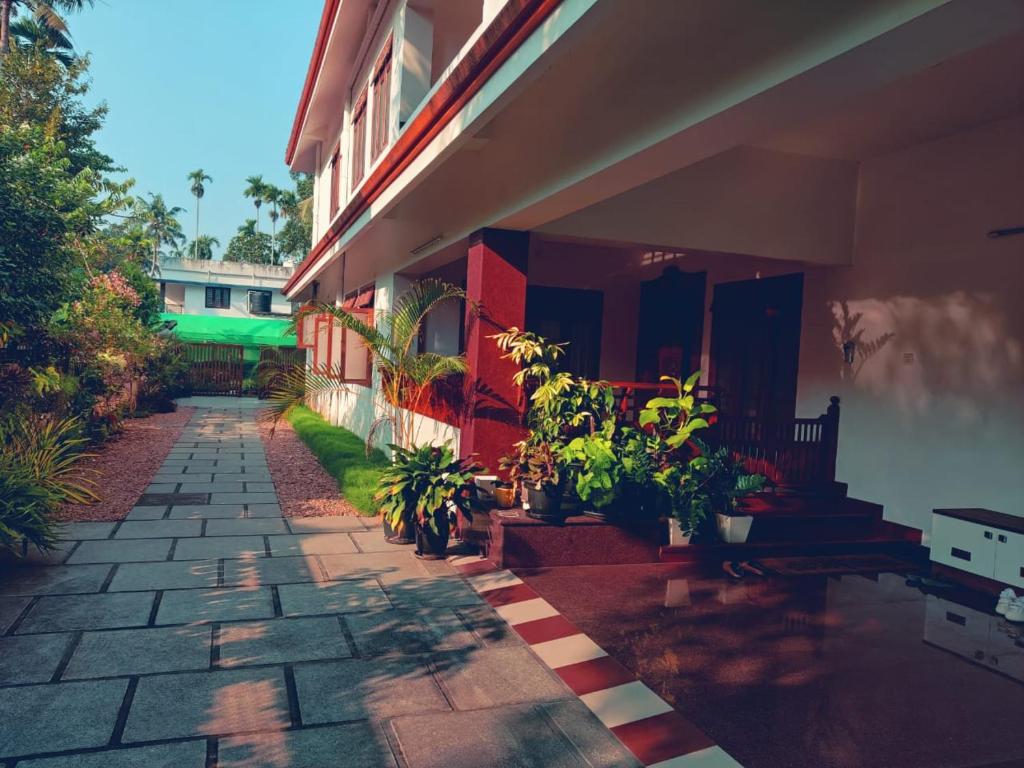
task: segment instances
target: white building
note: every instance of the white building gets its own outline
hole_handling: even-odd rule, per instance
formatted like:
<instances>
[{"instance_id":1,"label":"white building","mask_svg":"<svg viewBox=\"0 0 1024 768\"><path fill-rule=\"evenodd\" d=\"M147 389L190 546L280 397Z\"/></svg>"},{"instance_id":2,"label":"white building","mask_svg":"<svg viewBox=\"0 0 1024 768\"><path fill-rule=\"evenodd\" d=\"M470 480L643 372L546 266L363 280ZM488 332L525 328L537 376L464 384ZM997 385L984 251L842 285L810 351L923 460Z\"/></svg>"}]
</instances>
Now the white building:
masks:
<instances>
[{"instance_id":1,"label":"white building","mask_svg":"<svg viewBox=\"0 0 1024 768\"><path fill-rule=\"evenodd\" d=\"M165 312L174 314L207 315L230 317L252 317L291 316L292 304L282 293L282 288L293 272L293 266L278 266L196 259L162 258L160 264L160 272L157 278Z\"/></svg>"}]
</instances>

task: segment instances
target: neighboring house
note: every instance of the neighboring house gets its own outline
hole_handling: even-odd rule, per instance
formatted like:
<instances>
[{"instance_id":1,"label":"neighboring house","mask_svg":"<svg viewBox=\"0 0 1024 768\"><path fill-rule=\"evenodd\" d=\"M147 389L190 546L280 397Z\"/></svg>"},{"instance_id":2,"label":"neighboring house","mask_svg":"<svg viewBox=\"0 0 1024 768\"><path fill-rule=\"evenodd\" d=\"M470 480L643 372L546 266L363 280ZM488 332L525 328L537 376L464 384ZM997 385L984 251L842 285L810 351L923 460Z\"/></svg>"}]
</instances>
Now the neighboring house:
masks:
<instances>
[{"instance_id":1,"label":"neighboring house","mask_svg":"<svg viewBox=\"0 0 1024 768\"><path fill-rule=\"evenodd\" d=\"M162 258L157 279L165 312L173 314L210 315L229 317L263 318L276 316L287 317L292 314L292 303L282 295L282 288L293 272L292 266L277 266L195 259Z\"/></svg>"},{"instance_id":2,"label":"neighboring house","mask_svg":"<svg viewBox=\"0 0 1024 768\"><path fill-rule=\"evenodd\" d=\"M462 453L478 452L491 467L519 433L497 404L515 402L509 367L486 336L500 327L524 326L570 344L570 364L577 372L619 382L623 391L698 367L720 394L724 413L768 424L821 414L834 394L843 401L836 474L859 497L884 504L887 518L926 530L934 507L987 507L1024 516L1024 235L1024 154L1024 12L1016 0L852 0L840 4L803 0L768 3L584 0L379 0L327 0L286 155L291 169L316 174L313 249L282 289L289 301L321 300L371 312L385 308L411 279L434 275L464 286L483 318L453 310L431 317L424 348L466 354L470 368L466 413L427 413L432 436L459 439ZM304 335L315 367L343 366L347 388L319 405L330 419L365 435L373 419L372 381L355 339L315 322Z\"/></svg>"}]
</instances>

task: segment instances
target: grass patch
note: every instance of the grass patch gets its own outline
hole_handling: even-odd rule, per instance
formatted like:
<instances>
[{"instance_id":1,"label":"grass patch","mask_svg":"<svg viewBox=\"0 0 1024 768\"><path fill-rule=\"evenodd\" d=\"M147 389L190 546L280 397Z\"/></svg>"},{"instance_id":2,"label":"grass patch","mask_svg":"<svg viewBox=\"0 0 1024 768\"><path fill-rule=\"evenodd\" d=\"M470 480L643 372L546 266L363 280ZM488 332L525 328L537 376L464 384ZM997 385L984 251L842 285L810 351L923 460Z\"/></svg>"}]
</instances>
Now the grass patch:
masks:
<instances>
[{"instance_id":1,"label":"grass patch","mask_svg":"<svg viewBox=\"0 0 1024 768\"><path fill-rule=\"evenodd\" d=\"M295 431L330 475L335 478L343 495L357 510L366 515L375 515L378 510L373 498L380 475L389 462L379 449L373 449L367 457L365 442L349 430L329 424L313 411L305 407L300 407L291 412L288 418Z\"/></svg>"}]
</instances>

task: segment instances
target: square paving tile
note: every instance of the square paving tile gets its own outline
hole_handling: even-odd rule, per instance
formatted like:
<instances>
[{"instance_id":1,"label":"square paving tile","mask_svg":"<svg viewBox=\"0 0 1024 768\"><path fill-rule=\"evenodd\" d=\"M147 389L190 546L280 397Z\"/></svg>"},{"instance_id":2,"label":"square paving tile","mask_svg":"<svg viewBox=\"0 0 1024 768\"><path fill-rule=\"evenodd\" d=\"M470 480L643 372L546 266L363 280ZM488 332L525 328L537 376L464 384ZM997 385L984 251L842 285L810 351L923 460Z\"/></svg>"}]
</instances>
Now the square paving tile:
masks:
<instances>
[{"instance_id":1,"label":"square paving tile","mask_svg":"<svg viewBox=\"0 0 1024 768\"><path fill-rule=\"evenodd\" d=\"M62 539L71 540L94 540L107 539L117 524L113 522L76 522L63 525L60 535Z\"/></svg>"},{"instance_id":2,"label":"square paving tile","mask_svg":"<svg viewBox=\"0 0 1024 768\"><path fill-rule=\"evenodd\" d=\"M393 768L396 764L390 748L379 725L371 723L352 723L338 726L284 732L255 734L219 739L218 768L346 768Z\"/></svg>"},{"instance_id":3,"label":"square paving tile","mask_svg":"<svg viewBox=\"0 0 1024 768\"><path fill-rule=\"evenodd\" d=\"M7 685L48 682L59 665L65 652L73 638L72 634L63 634L4 637L0 638L0 685Z\"/></svg>"},{"instance_id":4,"label":"square paving tile","mask_svg":"<svg viewBox=\"0 0 1024 768\"><path fill-rule=\"evenodd\" d=\"M18 768L205 768L207 748L205 739L194 741L106 751L24 761L18 763Z\"/></svg>"},{"instance_id":5,"label":"square paving tile","mask_svg":"<svg viewBox=\"0 0 1024 768\"><path fill-rule=\"evenodd\" d=\"M147 486L146 491L146 495L155 494L174 494L178 489L178 481L177 481L167 483L161 482L154 482Z\"/></svg>"},{"instance_id":6,"label":"square paving tile","mask_svg":"<svg viewBox=\"0 0 1024 768\"><path fill-rule=\"evenodd\" d=\"M254 470L249 472L217 472L212 476L214 482L219 482L223 481L232 482L271 482L272 478L269 472L260 470Z\"/></svg>"},{"instance_id":7,"label":"square paving tile","mask_svg":"<svg viewBox=\"0 0 1024 768\"><path fill-rule=\"evenodd\" d=\"M212 627L170 627L166 628L150 628L84 633L61 680L118 676L202 669L209 669Z\"/></svg>"},{"instance_id":8,"label":"square paving tile","mask_svg":"<svg viewBox=\"0 0 1024 768\"><path fill-rule=\"evenodd\" d=\"M31 601L31 597L25 596L0 596L0 635L4 634Z\"/></svg>"},{"instance_id":9,"label":"square paving tile","mask_svg":"<svg viewBox=\"0 0 1024 768\"><path fill-rule=\"evenodd\" d=\"M245 517L245 509L242 504L236 505L218 505L214 506L194 505L180 505L172 507L169 517L171 519L208 519L241 518Z\"/></svg>"},{"instance_id":10,"label":"square paving tile","mask_svg":"<svg viewBox=\"0 0 1024 768\"><path fill-rule=\"evenodd\" d=\"M127 679L64 683L0 689L0 758L36 753L98 747L107 744L113 732L118 713L128 685Z\"/></svg>"},{"instance_id":11,"label":"square paving tile","mask_svg":"<svg viewBox=\"0 0 1024 768\"><path fill-rule=\"evenodd\" d=\"M429 573L421 562L415 559L410 548L397 548L397 552L355 554L323 555L321 559L330 579L355 579L378 578L385 584L393 584L409 579L418 579L426 577Z\"/></svg>"},{"instance_id":12,"label":"square paving tile","mask_svg":"<svg viewBox=\"0 0 1024 768\"><path fill-rule=\"evenodd\" d=\"M152 521L126 521L122 523L115 536L115 540L127 539L191 537L200 536L202 531L202 520L154 520Z\"/></svg>"},{"instance_id":13,"label":"square paving tile","mask_svg":"<svg viewBox=\"0 0 1024 768\"><path fill-rule=\"evenodd\" d=\"M311 617L292 619L274 619L267 621L233 623L223 625L219 632L220 666L227 667L347 658L352 655L337 617Z\"/></svg>"},{"instance_id":14,"label":"square paving tile","mask_svg":"<svg viewBox=\"0 0 1024 768\"><path fill-rule=\"evenodd\" d=\"M390 659L361 659L298 665L294 670L300 710L304 724L316 724L365 719L381 719L409 713L450 711L450 707L437 685L425 661L407 657L397 657Z\"/></svg>"},{"instance_id":15,"label":"square paving tile","mask_svg":"<svg viewBox=\"0 0 1024 768\"><path fill-rule=\"evenodd\" d=\"M172 538L156 539L83 541L69 559L68 564L149 562L166 560L171 548Z\"/></svg>"},{"instance_id":16,"label":"square paving tile","mask_svg":"<svg viewBox=\"0 0 1024 768\"><path fill-rule=\"evenodd\" d=\"M214 505L221 504L238 504L275 503L278 501L276 493L254 493L240 492L238 493L212 493L210 497L210 504Z\"/></svg>"},{"instance_id":17,"label":"square paving tile","mask_svg":"<svg viewBox=\"0 0 1024 768\"><path fill-rule=\"evenodd\" d=\"M394 552L396 549L396 545L386 542L382 529L375 530L353 531L351 535L353 539L358 545L361 552L369 553L380 552Z\"/></svg>"},{"instance_id":18,"label":"square paving tile","mask_svg":"<svg viewBox=\"0 0 1024 768\"><path fill-rule=\"evenodd\" d=\"M321 517L290 517L287 521L292 533L321 533L332 532L365 531L365 526L361 518L354 516L325 516Z\"/></svg>"},{"instance_id":19,"label":"square paving tile","mask_svg":"<svg viewBox=\"0 0 1024 768\"><path fill-rule=\"evenodd\" d=\"M245 481L245 492L275 492L275 486L273 482L267 481L259 481L254 478L252 481Z\"/></svg>"},{"instance_id":20,"label":"square paving tile","mask_svg":"<svg viewBox=\"0 0 1024 768\"><path fill-rule=\"evenodd\" d=\"M283 675L279 668L252 670L232 670L151 676L140 678L129 714L124 734L125 743L212 734L232 734L246 731L283 728L291 724Z\"/></svg>"},{"instance_id":21,"label":"square paving tile","mask_svg":"<svg viewBox=\"0 0 1024 768\"><path fill-rule=\"evenodd\" d=\"M181 493L200 493L207 494L229 492L234 492L239 493L245 490L241 482L231 481L217 481L215 482L189 482L183 483L180 489Z\"/></svg>"},{"instance_id":22,"label":"square paving tile","mask_svg":"<svg viewBox=\"0 0 1024 768\"><path fill-rule=\"evenodd\" d=\"M262 536L234 536L208 537L180 539L177 544L174 554L174 560L197 560L227 558L239 558L245 560L266 557L264 540Z\"/></svg>"},{"instance_id":23,"label":"square paving tile","mask_svg":"<svg viewBox=\"0 0 1024 768\"><path fill-rule=\"evenodd\" d=\"M163 518L167 509L167 505L161 506L136 506L131 509L126 517L126 521L148 521L159 520Z\"/></svg>"},{"instance_id":24,"label":"square paving tile","mask_svg":"<svg viewBox=\"0 0 1024 768\"><path fill-rule=\"evenodd\" d=\"M539 706L585 758L588 768L641 768L642 765L583 703L575 699L546 703ZM699 768L700 763L694 762L695 768ZM716 764L708 763L709 768ZM720 767L727 768L730 763Z\"/></svg>"},{"instance_id":25,"label":"square paving tile","mask_svg":"<svg viewBox=\"0 0 1024 768\"><path fill-rule=\"evenodd\" d=\"M0 576L0 595L23 595L74 594L96 592L100 589L110 572L112 565L78 565L74 566L11 568Z\"/></svg>"},{"instance_id":26,"label":"square paving tile","mask_svg":"<svg viewBox=\"0 0 1024 768\"><path fill-rule=\"evenodd\" d=\"M21 634L85 629L97 629L142 626L147 623L155 595L151 592L72 595L43 597L34 605L18 628L17 633Z\"/></svg>"},{"instance_id":27,"label":"square paving tile","mask_svg":"<svg viewBox=\"0 0 1024 768\"><path fill-rule=\"evenodd\" d=\"M435 578L411 578L389 586L386 590L393 603L398 607L413 609L426 606L437 607L471 606L485 604L481 597L461 579L437 577Z\"/></svg>"},{"instance_id":28,"label":"square paving tile","mask_svg":"<svg viewBox=\"0 0 1024 768\"><path fill-rule=\"evenodd\" d=\"M261 586L265 585L322 581L321 572L314 557L301 557L266 558L253 560L225 560L224 575L224 584L240 586Z\"/></svg>"},{"instance_id":29,"label":"square paving tile","mask_svg":"<svg viewBox=\"0 0 1024 768\"><path fill-rule=\"evenodd\" d=\"M109 588L109 592L144 590L162 590L213 587L217 586L218 574L218 564L214 561L197 561L195 562L177 562L126 564L119 566Z\"/></svg>"},{"instance_id":30,"label":"square paving tile","mask_svg":"<svg viewBox=\"0 0 1024 768\"><path fill-rule=\"evenodd\" d=\"M284 616L312 615L332 613L339 614L378 609L386 609L391 607L387 597L375 580L293 584L283 584L277 588Z\"/></svg>"},{"instance_id":31,"label":"square paving tile","mask_svg":"<svg viewBox=\"0 0 1024 768\"><path fill-rule=\"evenodd\" d=\"M247 504L247 517L252 518L281 517L282 513L281 507L276 503L271 504Z\"/></svg>"},{"instance_id":32,"label":"square paving tile","mask_svg":"<svg viewBox=\"0 0 1024 768\"><path fill-rule=\"evenodd\" d=\"M141 506L178 505L201 505L209 503L209 498L210 494L204 493L178 493L167 492L163 493L145 493L139 498L138 503Z\"/></svg>"},{"instance_id":33,"label":"square paving tile","mask_svg":"<svg viewBox=\"0 0 1024 768\"><path fill-rule=\"evenodd\" d=\"M386 654L414 654L429 651L432 645L432 636L412 613L393 609L363 613L354 613L346 616L345 621L351 632L360 654L364 656L374 656Z\"/></svg>"},{"instance_id":34,"label":"square paving tile","mask_svg":"<svg viewBox=\"0 0 1024 768\"><path fill-rule=\"evenodd\" d=\"M268 537L270 543L271 551L274 556L297 555L342 554L358 552L349 535L345 533L326 533L322 534L272 535Z\"/></svg>"},{"instance_id":35,"label":"square paving tile","mask_svg":"<svg viewBox=\"0 0 1024 768\"><path fill-rule=\"evenodd\" d=\"M206 536L227 536L250 535L279 534L288 533L283 518L269 518L243 519L212 519L207 523Z\"/></svg>"},{"instance_id":36,"label":"square paving tile","mask_svg":"<svg viewBox=\"0 0 1024 768\"><path fill-rule=\"evenodd\" d=\"M410 768L469 768L473 766L513 766L520 768L626 768L639 765L622 749L618 754L625 758L620 762L591 762L543 713L541 708L518 706L466 712L413 715L396 718L388 724Z\"/></svg>"},{"instance_id":37,"label":"square paving tile","mask_svg":"<svg viewBox=\"0 0 1024 768\"><path fill-rule=\"evenodd\" d=\"M571 691L525 647L484 648L469 654L441 655L436 656L439 677L457 709L476 709L511 704L572 698Z\"/></svg>"},{"instance_id":38,"label":"square paving tile","mask_svg":"<svg viewBox=\"0 0 1024 768\"><path fill-rule=\"evenodd\" d=\"M225 588L172 590L164 592L156 619L156 624L200 623L205 622L271 618L274 614L272 594L268 587L244 588Z\"/></svg>"}]
</instances>

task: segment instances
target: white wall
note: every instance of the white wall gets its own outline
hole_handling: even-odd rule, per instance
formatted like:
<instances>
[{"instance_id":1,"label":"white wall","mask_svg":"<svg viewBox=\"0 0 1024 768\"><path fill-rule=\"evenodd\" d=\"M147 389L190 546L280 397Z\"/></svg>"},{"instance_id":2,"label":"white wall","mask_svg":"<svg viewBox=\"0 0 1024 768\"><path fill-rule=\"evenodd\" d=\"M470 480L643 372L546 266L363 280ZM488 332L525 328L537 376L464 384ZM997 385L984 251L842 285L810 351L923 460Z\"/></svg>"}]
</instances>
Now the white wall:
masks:
<instances>
[{"instance_id":1,"label":"white wall","mask_svg":"<svg viewBox=\"0 0 1024 768\"><path fill-rule=\"evenodd\" d=\"M933 507L984 507L1024 516L1024 235L997 240L985 237L990 229L1024 224L1024 116L991 124L865 162L861 170L853 267L809 270L806 280L799 399L803 411L835 393L842 398L838 478L850 483L850 494L884 504L887 518L928 531ZM852 368L842 364L840 343L858 333L863 354Z\"/></svg>"},{"instance_id":2,"label":"white wall","mask_svg":"<svg viewBox=\"0 0 1024 768\"><path fill-rule=\"evenodd\" d=\"M248 312L248 288L236 286L219 286L230 288L230 309L211 308L205 307L205 285L189 285L180 286L184 288L184 297L183 310L185 314L261 318L266 315L253 315ZM257 290L271 290L272 294L271 303L271 309L274 314L291 315L291 302L283 296L279 290L273 289L260 288ZM168 296L174 289L174 284L167 283Z\"/></svg>"}]
</instances>

